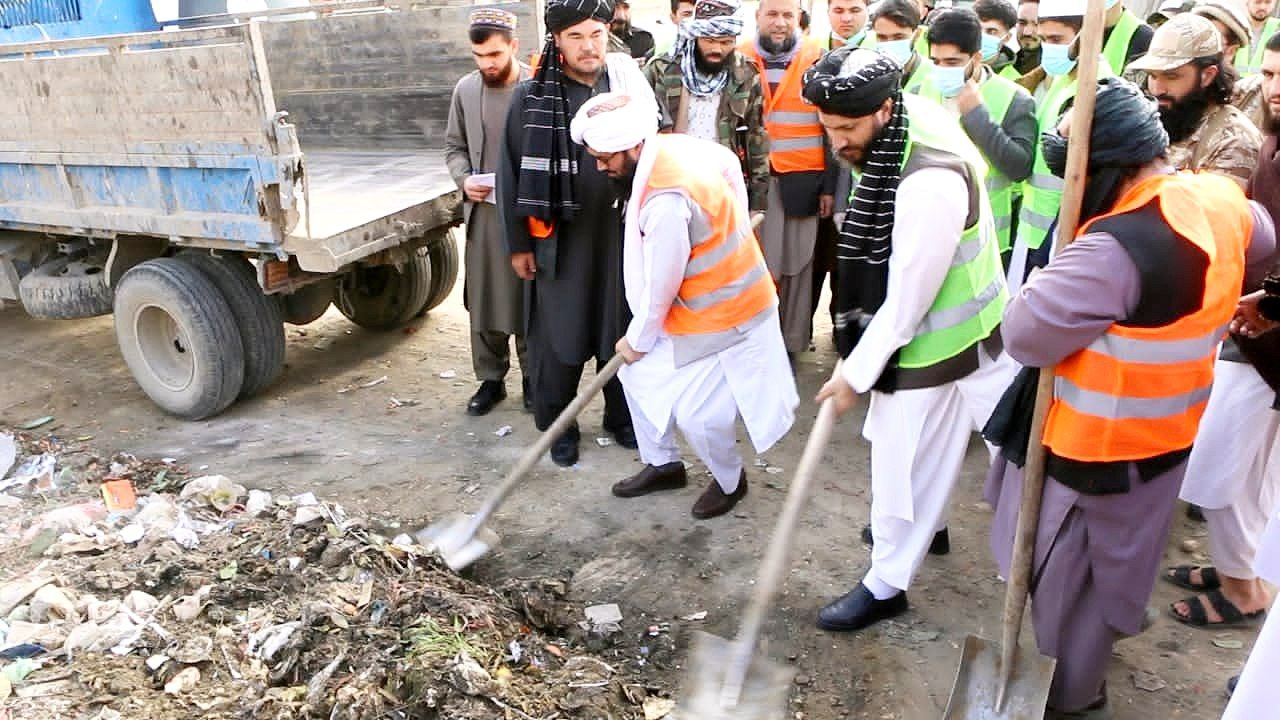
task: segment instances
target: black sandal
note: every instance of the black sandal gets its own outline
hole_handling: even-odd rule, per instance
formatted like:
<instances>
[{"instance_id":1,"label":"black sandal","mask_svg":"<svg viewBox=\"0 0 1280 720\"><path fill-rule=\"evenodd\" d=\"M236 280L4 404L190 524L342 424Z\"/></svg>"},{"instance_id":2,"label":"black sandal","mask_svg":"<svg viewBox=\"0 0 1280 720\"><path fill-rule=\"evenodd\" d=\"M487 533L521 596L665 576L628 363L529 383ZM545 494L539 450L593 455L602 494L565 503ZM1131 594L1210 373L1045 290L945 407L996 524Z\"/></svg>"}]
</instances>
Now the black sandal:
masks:
<instances>
[{"instance_id":1,"label":"black sandal","mask_svg":"<svg viewBox=\"0 0 1280 720\"><path fill-rule=\"evenodd\" d=\"M1195 592L1205 592L1215 590L1221 587L1220 579L1214 567L1210 566L1204 566L1183 565L1169 568L1161 576L1164 580L1178 587ZM1191 573L1199 569L1202 583L1198 584L1191 582Z\"/></svg>"},{"instance_id":2,"label":"black sandal","mask_svg":"<svg viewBox=\"0 0 1280 720\"><path fill-rule=\"evenodd\" d=\"M1219 590L1214 590L1198 596L1192 596L1183 600L1189 609L1189 616L1182 615L1175 608L1175 604L1169 606L1169 612L1175 620L1187 625L1200 628L1254 628L1265 618L1266 610L1245 614L1236 606ZM1206 600L1223 620L1217 622L1209 622L1204 604Z\"/></svg>"}]
</instances>

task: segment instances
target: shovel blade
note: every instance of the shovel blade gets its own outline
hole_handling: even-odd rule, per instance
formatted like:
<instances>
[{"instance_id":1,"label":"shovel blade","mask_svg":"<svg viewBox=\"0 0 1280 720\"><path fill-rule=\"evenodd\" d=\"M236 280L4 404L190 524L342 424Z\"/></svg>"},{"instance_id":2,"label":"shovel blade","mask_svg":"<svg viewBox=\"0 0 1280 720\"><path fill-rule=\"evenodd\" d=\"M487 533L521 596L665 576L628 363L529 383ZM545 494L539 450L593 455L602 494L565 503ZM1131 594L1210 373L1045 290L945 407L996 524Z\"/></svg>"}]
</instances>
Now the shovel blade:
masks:
<instances>
[{"instance_id":1,"label":"shovel blade","mask_svg":"<svg viewBox=\"0 0 1280 720\"><path fill-rule=\"evenodd\" d=\"M417 532L416 537L419 543L434 550L442 559L449 568L456 572L460 571L491 551L499 543L499 536L487 527L482 527L474 533L468 531L472 517L465 514L456 513Z\"/></svg>"},{"instance_id":2,"label":"shovel blade","mask_svg":"<svg viewBox=\"0 0 1280 720\"><path fill-rule=\"evenodd\" d=\"M1011 680L1004 696L1004 706L997 712L996 705L1001 679L1001 654L999 644L969 634L965 641L960 665L943 720L1043 720L1045 709L1057 660L1023 648L1017 653Z\"/></svg>"},{"instance_id":3,"label":"shovel blade","mask_svg":"<svg viewBox=\"0 0 1280 720\"><path fill-rule=\"evenodd\" d=\"M757 655L752 658L737 698L727 697L725 690L735 655L737 643L699 631L695 636L689 663L689 672L678 705L672 717L678 720L777 720L788 716L787 701L794 670Z\"/></svg>"}]
</instances>

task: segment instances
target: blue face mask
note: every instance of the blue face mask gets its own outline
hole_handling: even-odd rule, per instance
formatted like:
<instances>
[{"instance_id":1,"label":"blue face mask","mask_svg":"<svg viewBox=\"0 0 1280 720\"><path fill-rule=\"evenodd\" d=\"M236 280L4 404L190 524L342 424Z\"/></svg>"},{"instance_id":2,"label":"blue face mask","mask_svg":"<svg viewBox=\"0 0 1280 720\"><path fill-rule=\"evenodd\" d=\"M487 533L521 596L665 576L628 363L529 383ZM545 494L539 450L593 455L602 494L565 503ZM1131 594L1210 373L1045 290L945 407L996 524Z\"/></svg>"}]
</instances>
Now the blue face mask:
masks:
<instances>
[{"instance_id":1,"label":"blue face mask","mask_svg":"<svg viewBox=\"0 0 1280 720\"><path fill-rule=\"evenodd\" d=\"M981 51L984 61L990 61L998 55L1003 43L999 37L983 33L981 40Z\"/></svg>"},{"instance_id":2,"label":"blue face mask","mask_svg":"<svg viewBox=\"0 0 1280 720\"><path fill-rule=\"evenodd\" d=\"M953 67L933 66L931 73L932 79L943 98L952 98L957 96L966 84L968 65L960 67Z\"/></svg>"},{"instance_id":3,"label":"blue face mask","mask_svg":"<svg viewBox=\"0 0 1280 720\"><path fill-rule=\"evenodd\" d=\"M1060 44L1042 43L1041 64L1047 75L1054 77L1065 75L1072 71L1077 61L1069 57L1070 44Z\"/></svg>"},{"instance_id":4,"label":"blue face mask","mask_svg":"<svg viewBox=\"0 0 1280 720\"><path fill-rule=\"evenodd\" d=\"M908 62L913 52L912 41L908 39L878 42L875 49L881 52L896 60L899 64L904 65Z\"/></svg>"},{"instance_id":5,"label":"blue face mask","mask_svg":"<svg viewBox=\"0 0 1280 720\"><path fill-rule=\"evenodd\" d=\"M843 40L846 46L859 46L867 34L866 27L860 30L851 37Z\"/></svg>"}]
</instances>

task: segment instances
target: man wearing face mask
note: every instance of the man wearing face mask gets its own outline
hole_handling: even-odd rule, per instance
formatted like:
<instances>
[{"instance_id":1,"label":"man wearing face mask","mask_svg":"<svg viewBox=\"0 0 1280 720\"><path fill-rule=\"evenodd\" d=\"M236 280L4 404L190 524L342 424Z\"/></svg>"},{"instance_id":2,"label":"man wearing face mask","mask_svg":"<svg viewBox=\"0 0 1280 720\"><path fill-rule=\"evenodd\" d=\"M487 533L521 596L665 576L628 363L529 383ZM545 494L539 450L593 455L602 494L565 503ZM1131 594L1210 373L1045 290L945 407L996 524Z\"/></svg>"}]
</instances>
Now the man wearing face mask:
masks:
<instances>
[{"instance_id":1,"label":"man wearing face mask","mask_svg":"<svg viewBox=\"0 0 1280 720\"><path fill-rule=\"evenodd\" d=\"M827 173L827 154L816 110L802 99L803 73L824 54L817 42L799 35L800 0L761 0L756 13L757 37L743 41L738 50L756 66L762 80L764 119L770 145L770 176L766 215L759 232L767 264L778 287L781 323L787 350L794 363L797 354L808 349L812 333L815 251L820 217L830 217L834 209L835 173Z\"/></svg>"},{"instance_id":2,"label":"man wearing face mask","mask_svg":"<svg viewBox=\"0 0 1280 720\"><path fill-rule=\"evenodd\" d=\"M1010 80L1016 80L1023 74L1014 67L1016 56L1007 44L1017 23L1017 15L1013 5L1007 0L977 0L971 8L978 16L982 29L981 47L982 61L994 73Z\"/></svg>"},{"instance_id":3,"label":"man wearing face mask","mask_svg":"<svg viewBox=\"0 0 1280 720\"><path fill-rule=\"evenodd\" d=\"M839 239L836 341L844 360L840 377L825 384L818 400L833 396L838 413L848 412L862 392L871 394L863 434L871 444L872 488L871 521L871 567L857 587L819 611L818 627L833 631L855 631L907 611L907 590L928 551L940 554L947 506L973 431L985 423L1014 370L1001 351L998 327L1007 296L983 180L986 162L949 115L932 102L900 91L900 65L881 53L847 47L828 54L806 77L805 97L816 105L833 150L844 164L861 174Z\"/></svg>"},{"instance_id":4,"label":"man wearing face mask","mask_svg":"<svg viewBox=\"0 0 1280 720\"><path fill-rule=\"evenodd\" d=\"M1040 66L1041 59L1040 42L1038 26L1039 0L1021 0L1017 7L1017 19L1016 32L1019 48L1015 56L1014 66L1020 76L1025 76Z\"/></svg>"},{"instance_id":5,"label":"man wearing face mask","mask_svg":"<svg viewBox=\"0 0 1280 720\"><path fill-rule=\"evenodd\" d=\"M872 29L876 39L875 49L895 60L903 68L901 86L906 92L913 93L918 91L929 71L929 61L917 51L917 44L926 34L926 29L923 25L919 5L913 0L881 0L873 18Z\"/></svg>"},{"instance_id":6,"label":"man wearing face mask","mask_svg":"<svg viewBox=\"0 0 1280 720\"><path fill-rule=\"evenodd\" d=\"M733 151L740 160L747 185L751 212L765 212L769 182L768 141L763 120L763 94L758 69L735 50L743 27L740 0L699 0L694 14L681 29L681 35L671 55L655 58L644 70L662 110L661 129L690 135L721 144Z\"/></svg>"},{"instance_id":7,"label":"man wearing face mask","mask_svg":"<svg viewBox=\"0 0 1280 720\"><path fill-rule=\"evenodd\" d=\"M874 37L869 31L868 7L866 0L828 0L828 19L831 30L823 45L824 50L835 50L848 44L866 48L874 47L875 43Z\"/></svg>"},{"instance_id":8,"label":"man wearing face mask","mask_svg":"<svg viewBox=\"0 0 1280 720\"><path fill-rule=\"evenodd\" d=\"M1079 231L1073 241L1013 297L1003 317L1002 333L1009 353L1025 367L984 434L1003 449L989 476L985 496L995 509L990 545L1003 575L1008 577L1019 507L1036 368L1055 368L1054 395L1041 439L1048 454L1032 571L1031 614L1039 652L1057 659L1045 720L1111 718L1106 681L1115 641L1140 633L1170 529L1178 491L1214 375L1214 360L1221 335L1235 310L1246 268L1264 270L1276 240L1270 217L1231 180L1215 174L1176 173L1164 158L1168 140L1155 104L1130 82L1108 77L1099 84L1090 139ZM1070 116L1041 139L1049 169L1060 178L1065 172Z\"/></svg>"},{"instance_id":9,"label":"man wearing face mask","mask_svg":"<svg viewBox=\"0 0 1280 720\"><path fill-rule=\"evenodd\" d=\"M1212 171L1231 177L1244 187L1256 167L1262 135L1243 114L1229 103L1235 78L1234 70L1225 62L1220 34L1209 20L1194 13L1183 13L1170 20L1157 30L1148 53L1130 65L1130 70L1145 71L1147 91L1157 101L1162 122L1171 139L1167 159L1177 170Z\"/></svg>"},{"instance_id":10,"label":"man wearing face mask","mask_svg":"<svg viewBox=\"0 0 1280 720\"><path fill-rule=\"evenodd\" d=\"M549 35L533 77L517 86L512 97L496 180L506 238L515 274L529 281L525 298L526 334L532 370L535 425L545 431L576 395L585 363L595 357L598 367L608 361L628 319L622 287L621 216L618 187L600 172L582 147L571 141L569 123L576 110L596 93L625 92L649 104L656 118L658 112L652 91L637 64L627 54L606 54L613 5L611 0L547 0L544 19ZM604 387L604 427L621 446L634 449L637 443L620 382L615 379ZM579 430L576 424L553 442L551 459L560 466L573 466L579 458Z\"/></svg>"},{"instance_id":11,"label":"man wearing face mask","mask_svg":"<svg viewBox=\"0 0 1280 720\"><path fill-rule=\"evenodd\" d=\"M919 92L921 96L938 102L958 115L961 126L983 155L989 167L986 185L995 223L1002 259L1007 267L1014 227L1015 187L1030 175L1034 158L1034 148L1038 135L1034 101L1026 90L1007 78L996 75L982 61L985 56L980 49L981 39L993 37L984 33L977 14L969 9L934 11L929 34L932 71Z\"/></svg>"},{"instance_id":12,"label":"man wearing face mask","mask_svg":"<svg viewBox=\"0 0 1280 720\"><path fill-rule=\"evenodd\" d=\"M1073 103L1077 90L1077 39L1083 24L1085 0L1041 0L1038 23L1041 40L1041 67L1017 81L1032 92L1037 101L1037 124L1041 134L1053 129L1062 115ZM1035 159L1031 175L1025 183L1008 275L1009 289L1015 294L1031 268L1045 264L1051 242L1046 242L1050 228L1054 226L1060 205L1063 186L1062 180L1051 173L1044 160L1042 143L1036 142ZM1099 62L1098 73L1101 78L1112 75L1106 62Z\"/></svg>"}]
</instances>

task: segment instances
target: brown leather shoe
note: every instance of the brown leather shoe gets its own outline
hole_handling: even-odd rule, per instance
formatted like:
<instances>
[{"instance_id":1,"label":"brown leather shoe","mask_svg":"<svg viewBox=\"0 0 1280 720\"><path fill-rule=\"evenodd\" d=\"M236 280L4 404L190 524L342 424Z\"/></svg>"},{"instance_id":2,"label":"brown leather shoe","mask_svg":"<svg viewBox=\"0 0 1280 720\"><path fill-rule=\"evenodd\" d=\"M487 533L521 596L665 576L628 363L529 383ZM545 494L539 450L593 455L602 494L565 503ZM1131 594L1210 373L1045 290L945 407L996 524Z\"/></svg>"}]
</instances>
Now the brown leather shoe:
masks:
<instances>
[{"instance_id":1,"label":"brown leather shoe","mask_svg":"<svg viewBox=\"0 0 1280 720\"><path fill-rule=\"evenodd\" d=\"M702 519L709 519L726 513L733 509L736 505L747 493L747 483L745 471L743 469L738 486L732 494L725 494L720 487L719 483L713 480L711 484L693 506L692 513L695 518Z\"/></svg>"},{"instance_id":2,"label":"brown leather shoe","mask_svg":"<svg viewBox=\"0 0 1280 720\"><path fill-rule=\"evenodd\" d=\"M624 498L630 498L642 496L650 493L683 488L687 483L686 468L682 462L675 462L658 466L646 465L639 473L615 484L612 488L613 495Z\"/></svg>"}]
</instances>

